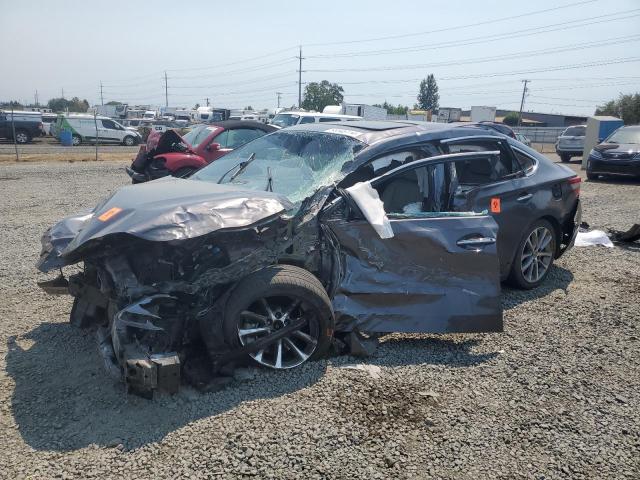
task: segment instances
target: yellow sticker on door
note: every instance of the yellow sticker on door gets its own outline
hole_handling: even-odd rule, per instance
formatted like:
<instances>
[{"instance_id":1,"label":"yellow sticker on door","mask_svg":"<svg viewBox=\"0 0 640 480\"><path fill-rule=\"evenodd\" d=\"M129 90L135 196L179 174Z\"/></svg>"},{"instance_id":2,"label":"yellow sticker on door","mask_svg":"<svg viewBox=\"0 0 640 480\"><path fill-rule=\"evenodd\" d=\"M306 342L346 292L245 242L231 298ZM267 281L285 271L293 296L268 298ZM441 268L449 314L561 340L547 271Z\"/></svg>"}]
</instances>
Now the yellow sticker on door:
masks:
<instances>
[{"instance_id":1,"label":"yellow sticker on door","mask_svg":"<svg viewBox=\"0 0 640 480\"><path fill-rule=\"evenodd\" d=\"M98 219L103 222L105 222L109 220L122 211L122 209L118 207L112 207L112 208L108 210L99 216Z\"/></svg>"},{"instance_id":2,"label":"yellow sticker on door","mask_svg":"<svg viewBox=\"0 0 640 480\"><path fill-rule=\"evenodd\" d=\"M501 202L499 197L492 197L490 203L490 209L491 213L500 213L501 211Z\"/></svg>"}]
</instances>

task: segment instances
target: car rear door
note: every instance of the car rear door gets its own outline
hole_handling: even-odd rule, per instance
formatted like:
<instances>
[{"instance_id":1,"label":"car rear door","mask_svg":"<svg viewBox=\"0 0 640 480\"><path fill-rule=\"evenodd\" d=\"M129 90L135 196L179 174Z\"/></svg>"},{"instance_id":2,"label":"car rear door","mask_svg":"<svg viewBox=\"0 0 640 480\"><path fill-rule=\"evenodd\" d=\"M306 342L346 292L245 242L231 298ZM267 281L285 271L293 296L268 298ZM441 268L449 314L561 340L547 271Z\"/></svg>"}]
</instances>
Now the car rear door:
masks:
<instances>
[{"instance_id":1,"label":"car rear door","mask_svg":"<svg viewBox=\"0 0 640 480\"><path fill-rule=\"evenodd\" d=\"M488 211L498 224L500 229L497 245L502 278L507 277L517 247L525 230L535 218L534 196L538 193L538 188L533 180L526 177L507 140L496 137L485 137L480 136L442 140L441 145L446 152L453 153L479 151L496 151L496 156L455 162L459 181L463 193L460 197L460 205L469 210Z\"/></svg>"},{"instance_id":2,"label":"car rear door","mask_svg":"<svg viewBox=\"0 0 640 480\"><path fill-rule=\"evenodd\" d=\"M421 193L423 200L411 205L414 194L407 195L407 190L420 191L419 187L407 185L407 176L415 172L417 183L427 175L432 189L438 163L449 168L448 155L421 160L402 166L368 182L385 200L385 209L393 234L392 238L382 238L365 218L350 188L343 192L343 199L335 201L322 216L322 221L329 229L328 234L339 249L340 272L332 302L338 319L337 329L348 331L355 329L370 332L417 332L434 333L503 331L498 260L496 246L498 227L492 217L484 213L454 211L449 202L440 205L440 211L429 211L433 195ZM386 205L388 189L392 188L405 196L407 212L401 213ZM412 207L421 203L420 211Z\"/></svg>"}]
</instances>

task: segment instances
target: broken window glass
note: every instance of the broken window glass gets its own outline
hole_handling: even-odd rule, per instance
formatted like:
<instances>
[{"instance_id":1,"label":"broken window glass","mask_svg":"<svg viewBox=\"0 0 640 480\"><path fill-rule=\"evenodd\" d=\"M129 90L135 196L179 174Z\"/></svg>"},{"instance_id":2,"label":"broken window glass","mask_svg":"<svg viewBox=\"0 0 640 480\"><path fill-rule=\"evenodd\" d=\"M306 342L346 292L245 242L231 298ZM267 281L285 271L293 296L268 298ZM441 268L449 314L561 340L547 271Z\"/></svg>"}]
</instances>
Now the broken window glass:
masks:
<instances>
[{"instance_id":1,"label":"broken window glass","mask_svg":"<svg viewBox=\"0 0 640 480\"><path fill-rule=\"evenodd\" d=\"M298 131L281 131L257 139L237 149L207 166L191 178L204 181L217 182L228 170L233 173L225 176L222 183L229 183L251 190L266 190L268 185L271 191L284 195L293 203L299 202L312 194L321 186L330 185L344 177L343 167L354 160L355 154L365 145L359 141L347 136L312 131L308 132ZM239 168L240 163L248 160L255 153L255 158L236 176L233 168Z\"/></svg>"}]
</instances>

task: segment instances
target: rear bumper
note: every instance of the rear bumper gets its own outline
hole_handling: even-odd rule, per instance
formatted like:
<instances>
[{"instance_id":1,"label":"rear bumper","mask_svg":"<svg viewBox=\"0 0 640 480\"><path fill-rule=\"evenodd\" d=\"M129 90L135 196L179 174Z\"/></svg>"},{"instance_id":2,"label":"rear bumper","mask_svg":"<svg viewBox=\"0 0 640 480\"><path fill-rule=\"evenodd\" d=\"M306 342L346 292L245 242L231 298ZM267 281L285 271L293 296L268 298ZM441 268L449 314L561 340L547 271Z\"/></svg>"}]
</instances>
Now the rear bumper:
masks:
<instances>
[{"instance_id":1,"label":"rear bumper","mask_svg":"<svg viewBox=\"0 0 640 480\"><path fill-rule=\"evenodd\" d=\"M627 159L623 160L612 160L594 159L590 156L587 163L587 172L594 174L620 175L627 176L640 176L640 160Z\"/></svg>"},{"instance_id":2,"label":"rear bumper","mask_svg":"<svg viewBox=\"0 0 640 480\"><path fill-rule=\"evenodd\" d=\"M572 215L565 223L563 230L563 237L560 248L558 250L556 258L558 258L568 250L573 247L582 219L582 212L580 199L578 197L575 208Z\"/></svg>"}]
</instances>

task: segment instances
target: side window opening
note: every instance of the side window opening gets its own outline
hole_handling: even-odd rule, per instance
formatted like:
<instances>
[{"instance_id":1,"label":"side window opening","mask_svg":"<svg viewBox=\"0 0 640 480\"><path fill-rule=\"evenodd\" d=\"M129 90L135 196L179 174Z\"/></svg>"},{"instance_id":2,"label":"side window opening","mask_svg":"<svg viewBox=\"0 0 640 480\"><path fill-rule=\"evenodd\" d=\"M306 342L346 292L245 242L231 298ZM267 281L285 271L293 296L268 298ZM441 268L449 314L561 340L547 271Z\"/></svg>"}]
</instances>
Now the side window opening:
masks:
<instances>
[{"instance_id":1,"label":"side window opening","mask_svg":"<svg viewBox=\"0 0 640 480\"><path fill-rule=\"evenodd\" d=\"M447 143L442 145L446 153L458 153L492 151L499 151L500 155L490 157L486 159L475 159L471 161L460 161L456 162L456 168L459 179L461 185L474 187L492 183L519 175L521 171L521 167L516 159L510 152L506 145L502 142L477 140L475 141L471 140L466 142Z\"/></svg>"},{"instance_id":2,"label":"side window opening","mask_svg":"<svg viewBox=\"0 0 640 480\"><path fill-rule=\"evenodd\" d=\"M315 117L309 116L305 116L300 119L299 124L315 123Z\"/></svg>"},{"instance_id":3,"label":"side window opening","mask_svg":"<svg viewBox=\"0 0 640 480\"><path fill-rule=\"evenodd\" d=\"M513 150L525 174L528 174L532 172L537 162L532 158L516 149Z\"/></svg>"},{"instance_id":4,"label":"side window opening","mask_svg":"<svg viewBox=\"0 0 640 480\"><path fill-rule=\"evenodd\" d=\"M383 203L385 212L391 216L438 216L438 214L464 211L466 204L466 199L459 184L455 162L451 161L419 167L401 172L378 184L374 187Z\"/></svg>"}]
</instances>

